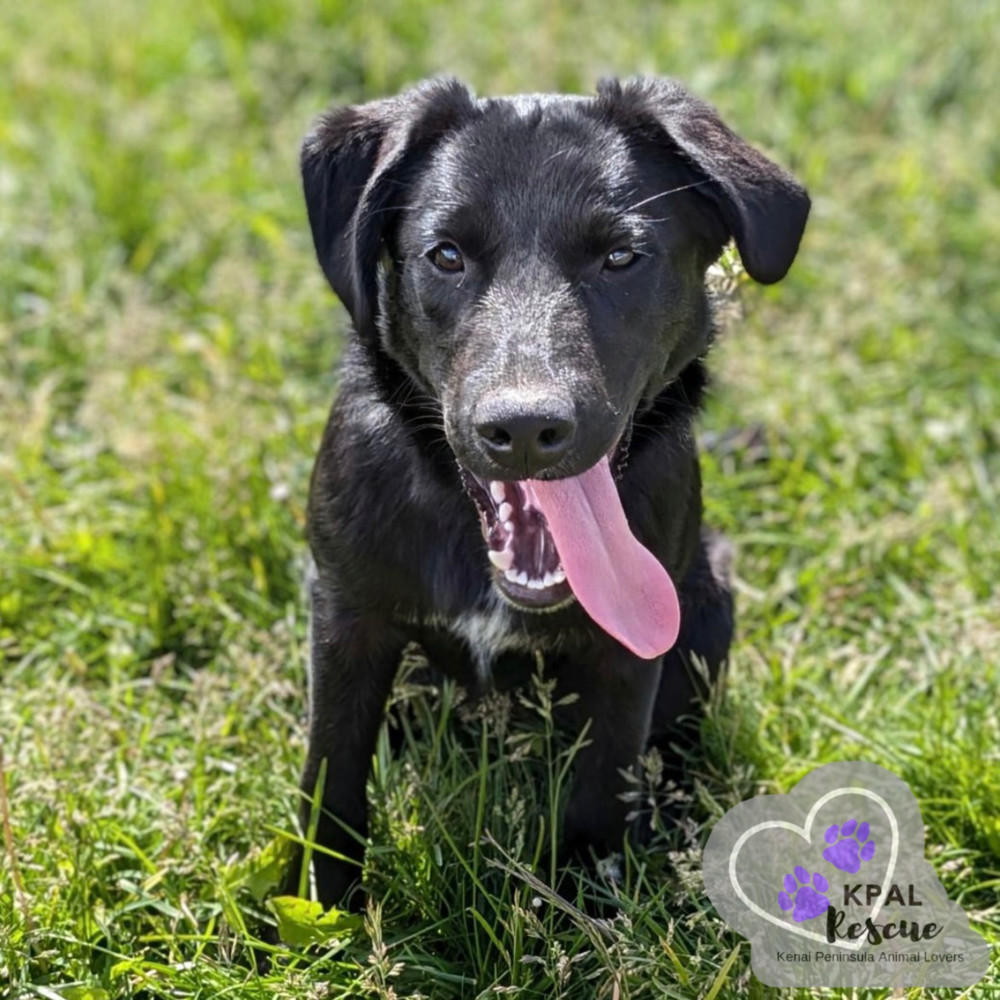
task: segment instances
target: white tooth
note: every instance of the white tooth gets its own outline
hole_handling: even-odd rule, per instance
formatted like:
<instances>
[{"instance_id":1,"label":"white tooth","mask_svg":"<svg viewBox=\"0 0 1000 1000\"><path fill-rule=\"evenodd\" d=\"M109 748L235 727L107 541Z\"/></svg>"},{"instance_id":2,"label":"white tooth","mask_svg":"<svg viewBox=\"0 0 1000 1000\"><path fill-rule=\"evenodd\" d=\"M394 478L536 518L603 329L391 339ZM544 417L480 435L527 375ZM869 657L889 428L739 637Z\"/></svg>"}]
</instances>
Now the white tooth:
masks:
<instances>
[{"instance_id":1,"label":"white tooth","mask_svg":"<svg viewBox=\"0 0 1000 1000\"><path fill-rule=\"evenodd\" d=\"M489 561L496 567L502 571L509 570L514 561L514 555L513 551L509 550L500 551L490 550L488 554Z\"/></svg>"},{"instance_id":2,"label":"white tooth","mask_svg":"<svg viewBox=\"0 0 1000 1000\"><path fill-rule=\"evenodd\" d=\"M503 522L503 526L505 530L509 533L513 533L514 529L513 521L508 520Z\"/></svg>"},{"instance_id":3,"label":"white tooth","mask_svg":"<svg viewBox=\"0 0 1000 1000\"><path fill-rule=\"evenodd\" d=\"M553 585L555 581L554 573L549 572L544 575L543 580L543 586L547 588Z\"/></svg>"},{"instance_id":4,"label":"white tooth","mask_svg":"<svg viewBox=\"0 0 1000 1000\"><path fill-rule=\"evenodd\" d=\"M504 575L507 580L512 583L518 583L518 572L511 568L506 570Z\"/></svg>"},{"instance_id":5,"label":"white tooth","mask_svg":"<svg viewBox=\"0 0 1000 1000\"><path fill-rule=\"evenodd\" d=\"M501 521L508 522L513 514L513 506L509 503L505 502L500 504L498 511L498 516Z\"/></svg>"},{"instance_id":6,"label":"white tooth","mask_svg":"<svg viewBox=\"0 0 1000 1000\"><path fill-rule=\"evenodd\" d=\"M528 577L526 571L521 571L517 576L517 583L523 586L527 585L528 581Z\"/></svg>"},{"instance_id":7,"label":"white tooth","mask_svg":"<svg viewBox=\"0 0 1000 1000\"><path fill-rule=\"evenodd\" d=\"M542 590L545 586L543 581L538 579L529 580L527 586L532 589L538 590Z\"/></svg>"},{"instance_id":8,"label":"white tooth","mask_svg":"<svg viewBox=\"0 0 1000 1000\"><path fill-rule=\"evenodd\" d=\"M505 498L505 487L503 482L499 481L492 481L490 484L490 493L494 501L501 504Z\"/></svg>"},{"instance_id":9,"label":"white tooth","mask_svg":"<svg viewBox=\"0 0 1000 1000\"><path fill-rule=\"evenodd\" d=\"M566 580L566 574L564 570L560 567L552 574L553 580L553 584L560 584Z\"/></svg>"}]
</instances>

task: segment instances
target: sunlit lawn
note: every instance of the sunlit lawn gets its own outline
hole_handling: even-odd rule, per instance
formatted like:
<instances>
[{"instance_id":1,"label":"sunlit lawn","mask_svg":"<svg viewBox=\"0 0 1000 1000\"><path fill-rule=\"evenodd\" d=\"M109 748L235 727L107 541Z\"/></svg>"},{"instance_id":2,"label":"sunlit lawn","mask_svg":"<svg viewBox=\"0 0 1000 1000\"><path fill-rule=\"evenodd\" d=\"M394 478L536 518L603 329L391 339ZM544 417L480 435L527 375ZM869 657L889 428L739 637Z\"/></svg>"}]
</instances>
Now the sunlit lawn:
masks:
<instances>
[{"instance_id":1,"label":"sunlit lawn","mask_svg":"<svg viewBox=\"0 0 1000 1000\"><path fill-rule=\"evenodd\" d=\"M0 7L0 728L3 843L0 871L0 996L119 997L756 997L771 993L749 974L749 947L717 918L700 885L699 850L713 821L737 801L763 790L784 791L819 763L858 757L886 765L910 783L923 809L929 855L948 891L994 945L993 978L965 995L996 996L1000 973L1000 666L1000 486L1000 124L995 93L1000 11L992 3L706 2L549 5L415 2L98 3L89 0ZM711 359L717 378L702 430L757 446L716 447L704 460L708 516L737 542L740 628L727 687L709 710L684 796L688 819L630 862L616 917L604 925L548 891L550 872L531 869L556 813L565 746L550 732L547 689L534 689L512 717L501 702L478 712L454 691L399 690L410 709L399 756L381 744L370 791L374 809L367 922L336 924L320 945L280 944L262 976L250 945L271 913L260 901L279 845L296 834L296 777L304 752L303 506L346 321L314 263L297 181L297 144L312 115L329 102L373 98L440 70L458 73L482 92L590 88L602 73L669 72L714 102L732 125L805 180L815 200L803 253L784 285L742 290L743 312Z\"/></svg>"}]
</instances>

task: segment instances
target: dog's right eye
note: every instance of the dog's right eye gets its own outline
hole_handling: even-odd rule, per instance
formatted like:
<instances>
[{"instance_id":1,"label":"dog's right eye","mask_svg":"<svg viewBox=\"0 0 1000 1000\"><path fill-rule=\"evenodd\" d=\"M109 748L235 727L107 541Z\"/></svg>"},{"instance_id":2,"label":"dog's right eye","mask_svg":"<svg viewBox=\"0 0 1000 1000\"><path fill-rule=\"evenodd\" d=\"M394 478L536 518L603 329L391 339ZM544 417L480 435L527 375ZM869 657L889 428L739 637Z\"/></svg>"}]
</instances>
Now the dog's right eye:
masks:
<instances>
[{"instance_id":1,"label":"dog's right eye","mask_svg":"<svg viewBox=\"0 0 1000 1000\"><path fill-rule=\"evenodd\" d=\"M604 261L603 266L604 270L623 270L629 267L636 261L638 255L634 250L627 246L623 246L614 250L608 254Z\"/></svg>"},{"instance_id":2,"label":"dog's right eye","mask_svg":"<svg viewBox=\"0 0 1000 1000\"><path fill-rule=\"evenodd\" d=\"M442 271L450 273L456 273L464 270L464 260L458 247L451 243L442 243L432 249L427 255L436 268Z\"/></svg>"}]
</instances>

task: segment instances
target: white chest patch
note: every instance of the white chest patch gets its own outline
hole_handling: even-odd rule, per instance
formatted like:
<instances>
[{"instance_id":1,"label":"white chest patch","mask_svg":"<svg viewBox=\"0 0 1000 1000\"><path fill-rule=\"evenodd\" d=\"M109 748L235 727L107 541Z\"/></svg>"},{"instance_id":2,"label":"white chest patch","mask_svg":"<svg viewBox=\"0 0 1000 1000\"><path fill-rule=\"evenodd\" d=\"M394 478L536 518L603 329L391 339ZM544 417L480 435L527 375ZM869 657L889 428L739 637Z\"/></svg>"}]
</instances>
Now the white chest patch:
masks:
<instances>
[{"instance_id":1,"label":"white chest patch","mask_svg":"<svg viewBox=\"0 0 1000 1000\"><path fill-rule=\"evenodd\" d=\"M480 676L485 677L489 674L491 662L502 652L514 650L530 650L534 646L528 635L513 628L509 609L498 599L494 599L492 607L485 611L466 612L449 622L447 628L454 635L467 643Z\"/></svg>"},{"instance_id":2,"label":"white chest patch","mask_svg":"<svg viewBox=\"0 0 1000 1000\"><path fill-rule=\"evenodd\" d=\"M419 618L409 615L399 615L398 620L404 623L436 628L447 632L467 645L479 676L485 680L489 675L492 663L496 657L505 652L527 652L558 648L560 636L541 641L537 635L533 637L515 623L515 616L501 597L493 590L486 608L465 612L452 618L437 615L427 618Z\"/></svg>"}]
</instances>

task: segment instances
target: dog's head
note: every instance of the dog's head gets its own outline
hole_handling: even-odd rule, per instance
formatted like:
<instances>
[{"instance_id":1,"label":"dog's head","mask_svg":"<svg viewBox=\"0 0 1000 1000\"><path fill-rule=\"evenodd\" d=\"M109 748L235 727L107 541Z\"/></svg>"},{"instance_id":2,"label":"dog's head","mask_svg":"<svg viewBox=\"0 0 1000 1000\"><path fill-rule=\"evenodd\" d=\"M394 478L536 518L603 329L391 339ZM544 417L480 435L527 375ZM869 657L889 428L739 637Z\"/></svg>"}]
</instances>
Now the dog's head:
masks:
<instances>
[{"instance_id":1,"label":"dog's head","mask_svg":"<svg viewBox=\"0 0 1000 1000\"><path fill-rule=\"evenodd\" d=\"M519 605L549 607L567 598L565 543L557 538L597 503L583 494L606 490L615 458L635 415L708 346L709 326L704 273L732 237L750 276L768 284L783 277L796 253L809 208L808 197L794 180L731 132L708 107L670 80L605 82L593 99L553 96L476 100L456 81L434 81L391 99L327 112L304 142L302 165L307 205L319 261L373 355L391 359L420 394L435 401L467 488L480 507L498 586ZM545 500L546 490L570 490L579 483L577 502Z\"/></svg>"}]
</instances>

